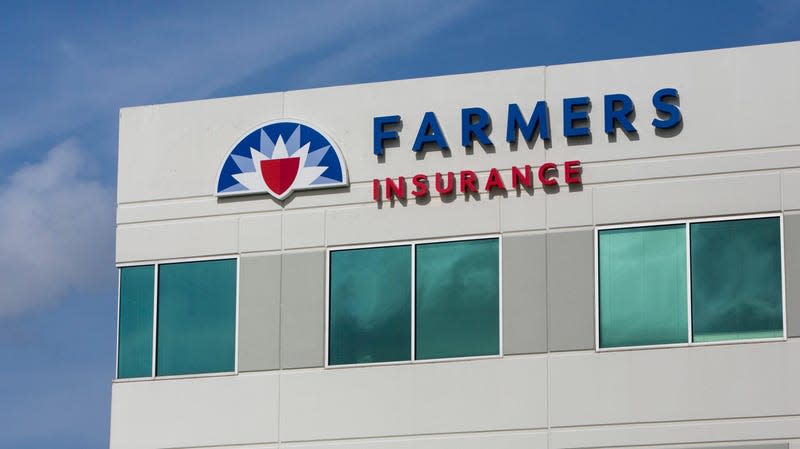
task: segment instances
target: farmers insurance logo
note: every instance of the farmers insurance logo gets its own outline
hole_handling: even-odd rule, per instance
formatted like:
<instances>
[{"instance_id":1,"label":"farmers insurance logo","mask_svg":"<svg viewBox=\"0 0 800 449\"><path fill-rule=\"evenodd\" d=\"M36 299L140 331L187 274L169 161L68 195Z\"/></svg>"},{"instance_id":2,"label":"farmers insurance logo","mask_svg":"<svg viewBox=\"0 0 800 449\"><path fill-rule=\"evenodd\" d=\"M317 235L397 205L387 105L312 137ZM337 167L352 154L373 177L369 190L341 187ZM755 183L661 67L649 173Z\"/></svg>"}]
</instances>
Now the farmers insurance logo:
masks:
<instances>
[{"instance_id":1,"label":"farmers insurance logo","mask_svg":"<svg viewBox=\"0 0 800 449\"><path fill-rule=\"evenodd\" d=\"M348 185L346 167L341 153L334 143L320 132L307 125L292 121L281 121L266 124L251 132L235 145L221 167L216 190L216 196L228 196L267 193L282 201L294 191L312 189L344 186Z\"/></svg>"}]
</instances>

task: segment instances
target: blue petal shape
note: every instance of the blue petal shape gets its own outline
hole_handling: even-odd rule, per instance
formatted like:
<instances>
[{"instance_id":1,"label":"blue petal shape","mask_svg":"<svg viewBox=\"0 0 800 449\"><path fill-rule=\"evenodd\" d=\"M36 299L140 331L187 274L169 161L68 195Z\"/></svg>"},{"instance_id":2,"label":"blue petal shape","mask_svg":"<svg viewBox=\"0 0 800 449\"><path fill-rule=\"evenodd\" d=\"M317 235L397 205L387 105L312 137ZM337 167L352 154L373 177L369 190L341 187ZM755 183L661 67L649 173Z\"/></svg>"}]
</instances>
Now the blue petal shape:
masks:
<instances>
[{"instance_id":1,"label":"blue petal shape","mask_svg":"<svg viewBox=\"0 0 800 449\"><path fill-rule=\"evenodd\" d=\"M285 143L288 152L290 151L289 155L291 155L295 152L301 148L300 139L300 131L301 127L299 124Z\"/></svg>"},{"instance_id":2,"label":"blue petal shape","mask_svg":"<svg viewBox=\"0 0 800 449\"><path fill-rule=\"evenodd\" d=\"M253 159L233 154L231 156L233 160L242 172L251 172L255 171L254 165L252 160Z\"/></svg>"},{"instance_id":3,"label":"blue petal shape","mask_svg":"<svg viewBox=\"0 0 800 449\"><path fill-rule=\"evenodd\" d=\"M275 145L272 141L267 135L262 127L260 138L260 146L259 151L263 154L265 154L267 158L271 158Z\"/></svg>"},{"instance_id":4,"label":"blue petal shape","mask_svg":"<svg viewBox=\"0 0 800 449\"><path fill-rule=\"evenodd\" d=\"M309 152L304 167L310 167L317 166L326 154L330 149L330 144L320 148Z\"/></svg>"},{"instance_id":5,"label":"blue petal shape","mask_svg":"<svg viewBox=\"0 0 800 449\"><path fill-rule=\"evenodd\" d=\"M340 183L341 181L342 180L337 180L321 176L311 183L313 185L320 185L329 184Z\"/></svg>"},{"instance_id":6,"label":"blue petal shape","mask_svg":"<svg viewBox=\"0 0 800 449\"><path fill-rule=\"evenodd\" d=\"M220 193L229 193L233 192L246 191L248 190L244 185L237 183L219 192Z\"/></svg>"},{"instance_id":7,"label":"blue petal shape","mask_svg":"<svg viewBox=\"0 0 800 449\"><path fill-rule=\"evenodd\" d=\"M339 158L335 151L328 151L325 155L321 161L320 160L319 166L323 166L327 167L326 171L322 173L322 176L332 179L334 179L338 182L343 180L342 166L339 160Z\"/></svg>"}]
</instances>

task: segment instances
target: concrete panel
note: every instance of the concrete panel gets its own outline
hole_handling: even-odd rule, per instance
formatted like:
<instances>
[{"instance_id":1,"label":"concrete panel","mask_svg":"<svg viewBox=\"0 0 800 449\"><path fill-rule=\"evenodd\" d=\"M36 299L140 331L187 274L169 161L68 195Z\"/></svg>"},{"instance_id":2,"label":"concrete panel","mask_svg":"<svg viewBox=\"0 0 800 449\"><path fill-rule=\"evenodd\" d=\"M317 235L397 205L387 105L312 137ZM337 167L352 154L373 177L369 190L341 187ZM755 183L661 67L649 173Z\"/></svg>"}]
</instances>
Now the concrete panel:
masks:
<instances>
[{"instance_id":1,"label":"concrete panel","mask_svg":"<svg viewBox=\"0 0 800 449\"><path fill-rule=\"evenodd\" d=\"M585 185L629 181L651 180L690 176L737 173L744 174L749 171L759 171L800 165L800 147L732 151L699 156L690 155L605 163L585 163L582 178ZM221 200L210 197L128 204L121 204L117 211L117 222L121 224L238 214L282 210L279 203L265 196L254 196L235 199L229 198ZM502 199L502 231L524 231L544 228L544 196L538 188L532 197L524 193L518 197L515 192L510 192L507 198ZM338 190L294 193L285 204L285 210L302 208L362 204L372 203L372 183L351 184L348 191ZM800 210L800 171L787 171L782 174L782 194L784 210ZM547 196L557 201L570 193L560 193ZM508 179L507 172L503 171L503 179ZM485 180L485 174L478 175Z\"/></svg>"},{"instance_id":2,"label":"concrete panel","mask_svg":"<svg viewBox=\"0 0 800 449\"><path fill-rule=\"evenodd\" d=\"M531 195L523 191L518 197L515 191L510 192L507 198L498 199L492 200L501 202L500 206L501 218L500 217L501 229L504 232L541 230L546 228L546 206L545 208L546 194L541 190L537 190Z\"/></svg>"},{"instance_id":3,"label":"concrete panel","mask_svg":"<svg viewBox=\"0 0 800 449\"><path fill-rule=\"evenodd\" d=\"M330 190L302 191L296 192L286 200L283 207L276 201L267 196L261 195L219 199L210 196L206 197L163 201L150 201L142 203L124 204L119 205L117 211L117 222L121 224L154 221L181 219L195 217L207 217L225 215L259 213L315 207L337 206L372 202L372 182L349 186L348 190L336 189Z\"/></svg>"},{"instance_id":4,"label":"concrete panel","mask_svg":"<svg viewBox=\"0 0 800 449\"><path fill-rule=\"evenodd\" d=\"M251 374L246 375L160 381L118 382L112 385L111 437L110 444L111 449L139 449L252 444L278 442L278 374Z\"/></svg>"},{"instance_id":5,"label":"concrete panel","mask_svg":"<svg viewBox=\"0 0 800 449\"><path fill-rule=\"evenodd\" d=\"M702 154L680 155L597 163L583 163L582 179L585 184L612 183L617 182L651 180L670 178L739 173L744 174L751 172L797 167L800 163L800 147L746 149ZM787 186L784 181L784 191ZM796 198L795 205L800 199Z\"/></svg>"},{"instance_id":6,"label":"concrete panel","mask_svg":"<svg viewBox=\"0 0 800 449\"><path fill-rule=\"evenodd\" d=\"M314 211L288 212L283 214L283 244L285 249L303 248L320 246L324 246L325 230L325 212L322 210Z\"/></svg>"},{"instance_id":7,"label":"concrete panel","mask_svg":"<svg viewBox=\"0 0 800 449\"><path fill-rule=\"evenodd\" d=\"M548 194L546 199L547 205L547 228L587 226L591 226L593 222L592 201L592 188L582 188L578 191L571 191L566 187L560 187L560 192Z\"/></svg>"},{"instance_id":8,"label":"concrete panel","mask_svg":"<svg viewBox=\"0 0 800 449\"><path fill-rule=\"evenodd\" d=\"M354 368L284 372L281 382L281 438L283 442L325 439L356 438L519 429L539 429L547 427L547 362L545 356L518 356L501 358L445 363L426 363Z\"/></svg>"},{"instance_id":9,"label":"concrete panel","mask_svg":"<svg viewBox=\"0 0 800 449\"><path fill-rule=\"evenodd\" d=\"M458 196L451 202L443 203L439 198L424 206L411 203L406 206L396 204L393 208L385 203L381 209L375 204L352 208L328 210L326 220L327 245L340 245L424 238L445 237L499 232L500 202L495 199L490 200L484 196L481 200L467 199Z\"/></svg>"},{"instance_id":10,"label":"concrete panel","mask_svg":"<svg viewBox=\"0 0 800 449\"><path fill-rule=\"evenodd\" d=\"M219 169L227 154L240 138L259 125L282 116L283 93L267 94L129 108L120 110L119 169L117 194L119 203L204 196L214 195Z\"/></svg>"},{"instance_id":11,"label":"concrete panel","mask_svg":"<svg viewBox=\"0 0 800 449\"><path fill-rule=\"evenodd\" d=\"M325 263L325 251L311 251L313 252L283 253L281 309L281 368L319 367L324 365L324 351Z\"/></svg>"},{"instance_id":12,"label":"concrete panel","mask_svg":"<svg viewBox=\"0 0 800 449\"><path fill-rule=\"evenodd\" d=\"M594 293L594 236L592 230L548 232L547 265L548 346L550 351L566 351L588 349L593 349L595 344Z\"/></svg>"},{"instance_id":13,"label":"concrete panel","mask_svg":"<svg viewBox=\"0 0 800 449\"><path fill-rule=\"evenodd\" d=\"M550 448L555 449L608 447L651 448L655 446L666 449L748 449L768 447L786 448L785 443L774 440L800 436L800 417L765 417L746 419L729 419L625 425L595 426L566 429L553 429L550 434ZM768 442L754 443L758 440L773 440ZM717 443L723 440L727 443Z\"/></svg>"},{"instance_id":14,"label":"concrete panel","mask_svg":"<svg viewBox=\"0 0 800 449\"><path fill-rule=\"evenodd\" d=\"M272 370L280 368L280 307L281 285L281 255L244 256L240 257L238 353L238 372Z\"/></svg>"},{"instance_id":15,"label":"concrete panel","mask_svg":"<svg viewBox=\"0 0 800 449\"><path fill-rule=\"evenodd\" d=\"M547 353L547 234L504 235L502 252L503 260L503 354Z\"/></svg>"},{"instance_id":16,"label":"concrete panel","mask_svg":"<svg viewBox=\"0 0 800 449\"><path fill-rule=\"evenodd\" d=\"M777 211L781 208L779 175L775 173L722 176L618 185L603 187L595 187L594 210L596 224L630 222L719 215Z\"/></svg>"},{"instance_id":17,"label":"concrete panel","mask_svg":"<svg viewBox=\"0 0 800 449\"><path fill-rule=\"evenodd\" d=\"M548 449L547 433L543 431L530 431L526 432L486 432L471 434L458 434L371 439L331 441L308 443L283 443L281 447L295 449L349 448L356 449L504 449Z\"/></svg>"},{"instance_id":18,"label":"concrete panel","mask_svg":"<svg viewBox=\"0 0 800 449\"><path fill-rule=\"evenodd\" d=\"M274 213L266 215L252 215L244 216L239 219L239 248L241 252L251 252L281 250L281 234L282 224L281 215Z\"/></svg>"},{"instance_id":19,"label":"concrete panel","mask_svg":"<svg viewBox=\"0 0 800 449\"><path fill-rule=\"evenodd\" d=\"M784 216L784 236L785 276L786 314L787 336L792 337L800 337L800 214L788 214Z\"/></svg>"},{"instance_id":20,"label":"concrete panel","mask_svg":"<svg viewBox=\"0 0 800 449\"><path fill-rule=\"evenodd\" d=\"M785 171L781 173L781 178L783 210L787 211L800 209L800 171Z\"/></svg>"},{"instance_id":21,"label":"concrete panel","mask_svg":"<svg viewBox=\"0 0 800 449\"><path fill-rule=\"evenodd\" d=\"M210 218L176 222L128 225L121 225L117 227L116 238L116 259L117 263L131 262L135 261L234 254L238 252L238 231L237 220L234 216L230 218Z\"/></svg>"},{"instance_id":22,"label":"concrete panel","mask_svg":"<svg viewBox=\"0 0 800 449\"><path fill-rule=\"evenodd\" d=\"M594 353L590 352L554 355L550 359L550 417L552 426L595 425L787 415L800 415L800 384L796 381L800 373L800 340L793 339L785 342L756 343Z\"/></svg>"}]
</instances>

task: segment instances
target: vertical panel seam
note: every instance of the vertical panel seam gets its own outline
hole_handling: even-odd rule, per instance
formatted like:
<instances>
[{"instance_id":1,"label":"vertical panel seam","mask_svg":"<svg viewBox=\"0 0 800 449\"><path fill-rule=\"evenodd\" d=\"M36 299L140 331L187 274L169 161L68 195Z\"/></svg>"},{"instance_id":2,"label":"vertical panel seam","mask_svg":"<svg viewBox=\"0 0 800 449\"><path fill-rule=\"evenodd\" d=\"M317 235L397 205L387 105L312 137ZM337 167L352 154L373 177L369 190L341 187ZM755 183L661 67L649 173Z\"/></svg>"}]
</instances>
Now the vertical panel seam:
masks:
<instances>
[{"instance_id":1,"label":"vertical panel seam","mask_svg":"<svg viewBox=\"0 0 800 449\"><path fill-rule=\"evenodd\" d=\"M545 286L544 290L545 298L545 336L546 364L546 405L547 427L547 445L548 449L552 446L551 435L551 415L550 396L551 392L550 375L550 311L549 302L550 298L549 291L550 283L549 274L550 262L549 264L550 243L549 220L547 196L545 195L545 258ZM547 85L548 71L548 66L544 66L543 71L543 92L546 100L548 97Z\"/></svg>"},{"instance_id":2,"label":"vertical panel seam","mask_svg":"<svg viewBox=\"0 0 800 449\"><path fill-rule=\"evenodd\" d=\"M281 398L283 370L283 318L282 314L283 308L283 301L284 297L283 293L284 259L284 254L281 252L279 267L279 286L278 290L279 294L278 307L278 342L277 346L278 352L278 381L277 404L278 411L277 422L277 443L280 448L282 440L281 428L282 404Z\"/></svg>"}]
</instances>

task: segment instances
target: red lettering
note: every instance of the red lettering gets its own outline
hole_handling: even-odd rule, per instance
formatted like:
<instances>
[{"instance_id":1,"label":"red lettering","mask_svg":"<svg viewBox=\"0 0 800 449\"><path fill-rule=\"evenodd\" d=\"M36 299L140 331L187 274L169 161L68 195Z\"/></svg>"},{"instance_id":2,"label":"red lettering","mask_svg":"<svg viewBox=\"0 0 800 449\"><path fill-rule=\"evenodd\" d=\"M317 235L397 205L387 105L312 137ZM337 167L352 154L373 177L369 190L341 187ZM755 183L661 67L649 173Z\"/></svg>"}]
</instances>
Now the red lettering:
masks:
<instances>
[{"instance_id":1,"label":"red lettering","mask_svg":"<svg viewBox=\"0 0 800 449\"><path fill-rule=\"evenodd\" d=\"M417 188L411 192L413 196L418 197L429 195L428 179L425 174L416 174L412 179L412 183Z\"/></svg>"},{"instance_id":2,"label":"red lettering","mask_svg":"<svg viewBox=\"0 0 800 449\"><path fill-rule=\"evenodd\" d=\"M557 185L557 180L546 174L550 170L556 169L556 164L548 162L542 164L539 168L538 172L538 176L541 183L546 186Z\"/></svg>"},{"instance_id":3,"label":"red lettering","mask_svg":"<svg viewBox=\"0 0 800 449\"><path fill-rule=\"evenodd\" d=\"M472 192L478 192L478 189L474 186L477 181L477 175L473 171L467 170L462 170L460 173L460 190L463 194L468 190Z\"/></svg>"},{"instance_id":4,"label":"red lettering","mask_svg":"<svg viewBox=\"0 0 800 449\"><path fill-rule=\"evenodd\" d=\"M397 185L391 178L386 178L386 199L391 200L393 196L399 199L406 199L406 187L405 178L401 176L398 179Z\"/></svg>"},{"instance_id":5,"label":"red lettering","mask_svg":"<svg viewBox=\"0 0 800 449\"><path fill-rule=\"evenodd\" d=\"M446 189L442 184L442 176L438 171L435 175L435 185L436 191L441 195L451 194L454 190L454 182L455 184L454 175L452 172L447 172L447 177L448 181Z\"/></svg>"},{"instance_id":6,"label":"red lettering","mask_svg":"<svg viewBox=\"0 0 800 449\"><path fill-rule=\"evenodd\" d=\"M564 163L565 167L565 180L567 184L582 184L581 175L581 171L582 171L579 160L573 160L571 161L567 161Z\"/></svg>"},{"instance_id":7,"label":"red lettering","mask_svg":"<svg viewBox=\"0 0 800 449\"><path fill-rule=\"evenodd\" d=\"M497 188L502 190L506 190L506 188L499 172L496 168L491 168L485 187L485 191L489 191L493 188Z\"/></svg>"},{"instance_id":8,"label":"red lettering","mask_svg":"<svg viewBox=\"0 0 800 449\"><path fill-rule=\"evenodd\" d=\"M512 188L517 189L521 185L527 188L533 188L533 180L531 174L530 165L524 165L524 175L516 166L512 166L511 172L512 178Z\"/></svg>"},{"instance_id":9,"label":"red lettering","mask_svg":"<svg viewBox=\"0 0 800 449\"><path fill-rule=\"evenodd\" d=\"M380 194L380 182L378 179L374 179L373 182L373 200L376 201L380 201L381 197Z\"/></svg>"}]
</instances>

